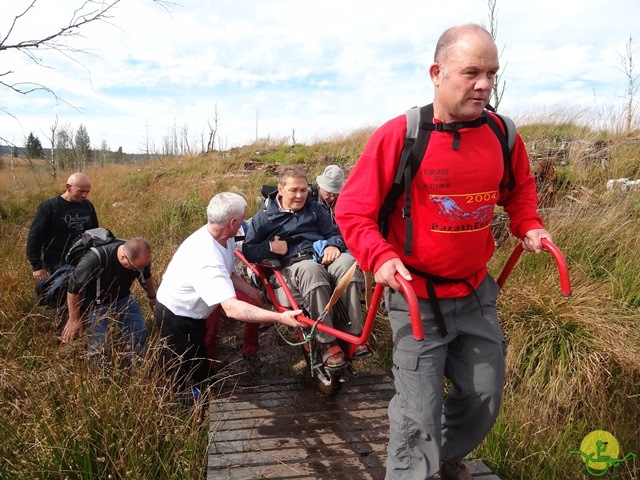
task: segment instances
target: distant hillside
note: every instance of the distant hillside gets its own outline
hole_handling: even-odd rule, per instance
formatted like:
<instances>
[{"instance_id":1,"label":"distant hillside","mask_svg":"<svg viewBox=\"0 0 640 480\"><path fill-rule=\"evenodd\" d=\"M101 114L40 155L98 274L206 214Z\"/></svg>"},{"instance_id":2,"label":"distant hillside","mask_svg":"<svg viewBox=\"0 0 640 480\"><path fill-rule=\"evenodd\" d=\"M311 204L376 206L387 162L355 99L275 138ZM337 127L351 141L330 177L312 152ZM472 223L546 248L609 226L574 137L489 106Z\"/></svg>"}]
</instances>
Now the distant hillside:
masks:
<instances>
[{"instance_id":1,"label":"distant hillside","mask_svg":"<svg viewBox=\"0 0 640 480\"><path fill-rule=\"evenodd\" d=\"M149 160L150 155L144 154L135 154L112 152L108 152L107 155L109 156L108 163L137 163ZM8 157L14 155L13 147L6 145L0 145L0 156L6 156ZM16 156L22 158L26 158L26 150L22 147L16 147ZM44 157L47 158L50 156L51 148L43 148ZM99 151L101 156L105 154L101 151Z\"/></svg>"}]
</instances>

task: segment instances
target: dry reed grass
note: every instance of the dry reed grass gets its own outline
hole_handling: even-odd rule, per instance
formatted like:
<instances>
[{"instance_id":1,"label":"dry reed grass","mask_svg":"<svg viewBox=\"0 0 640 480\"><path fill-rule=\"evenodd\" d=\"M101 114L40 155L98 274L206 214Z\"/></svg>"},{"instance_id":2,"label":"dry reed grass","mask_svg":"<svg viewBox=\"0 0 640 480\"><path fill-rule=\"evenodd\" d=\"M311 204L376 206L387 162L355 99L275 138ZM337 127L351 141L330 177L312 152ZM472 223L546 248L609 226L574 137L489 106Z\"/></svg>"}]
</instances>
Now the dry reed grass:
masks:
<instances>
[{"instance_id":1,"label":"dry reed grass","mask_svg":"<svg viewBox=\"0 0 640 480\"><path fill-rule=\"evenodd\" d=\"M583 150L574 149L562 175L568 180L565 190L544 213L545 222L569 262L574 294L569 300L560 297L555 266L548 256L524 255L506 283L499 299L503 327L509 339L508 372L503 411L493 432L476 452L504 478L535 478L546 479L586 478L579 459L569 455L587 432L599 428L613 432L624 450L640 453L640 413L637 407L640 389L640 258L637 254L640 235L638 194L607 195L603 181L623 172L636 173L640 148L626 137L610 139L616 145L605 164L582 161ZM0 443L0 478L76 478L116 478L126 472L128 478L197 478L206 464L207 442L206 405L188 410L157 388L153 356L153 324L150 361L128 380L118 373L97 383L77 350L60 348L45 312L34 305L33 284L24 256L25 235L36 205L42 200L61 191L62 178L53 181L40 165L33 171L21 164L13 172L5 161L0 178L0 254L4 260L0 278L0 388L4 401L0 407L0 427L8 440ZM312 179L331 161L350 169L372 130L364 129L350 136L307 147L262 142L232 151L189 158L165 158L141 165L109 165L87 171L93 182L91 196L102 223L121 237L144 236L153 244L153 273L157 283L176 248L186 236L204 223L207 200L220 190L234 189L245 195L257 210L259 185L274 182L275 165L297 162L306 164ZM546 141L559 131L593 142L598 135L571 124L572 114L564 115L561 126L536 124L522 129L528 143ZM373 330L376 356L362 363L361 368L390 370L392 340L383 314ZM491 265L492 272L501 266L515 244L512 240L499 249ZM638 479L638 464L628 462L619 469L617 478ZM152 316L143 302L143 310L149 320Z\"/></svg>"}]
</instances>

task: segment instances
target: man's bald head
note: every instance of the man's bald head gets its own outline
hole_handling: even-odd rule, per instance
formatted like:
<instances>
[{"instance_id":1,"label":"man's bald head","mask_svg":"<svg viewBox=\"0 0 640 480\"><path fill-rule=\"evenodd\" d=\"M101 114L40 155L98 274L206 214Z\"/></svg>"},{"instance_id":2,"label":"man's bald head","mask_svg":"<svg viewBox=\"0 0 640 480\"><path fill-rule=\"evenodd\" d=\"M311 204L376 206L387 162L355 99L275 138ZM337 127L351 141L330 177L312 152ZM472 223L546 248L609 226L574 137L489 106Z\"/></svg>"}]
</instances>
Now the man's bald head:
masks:
<instances>
[{"instance_id":1,"label":"man's bald head","mask_svg":"<svg viewBox=\"0 0 640 480\"><path fill-rule=\"evenodd\" d=\"M489 101L499 68L499 57L496 45L490 33L478 24L464 24L447 29L441 36L437 44L433 63L428 70L435 88L434 101L434 116L445 123L471 121L479 117Z\"/></svg>"},{"instance_id":2,"label":"man's bald head","mask_svg":"<svg viewBox=\"0 0 640 480\"><path fill-rule=\"evenodd\" d=\"M434 61L445 65L453 49L457 46L458 42L464 41L469 38L476 39L481 39L489 42L494 43L494 40L490 33L481 25L472 23L468 23L451 27L444 31L438 40L434 54Z\"/></svg>"},{"instance_id":3,"label":"man's bald head","mask_svg":"<svg viewBox=\"0 0 640 480\"><path fill-rule=\"evenodd\" d=\"M76 172L69 176L66 185L66 190L62 197L66 200L72 202L81 202L86 199L91 189L91 183L89 178L84 173Z\"/></svg>"}]
</instances>

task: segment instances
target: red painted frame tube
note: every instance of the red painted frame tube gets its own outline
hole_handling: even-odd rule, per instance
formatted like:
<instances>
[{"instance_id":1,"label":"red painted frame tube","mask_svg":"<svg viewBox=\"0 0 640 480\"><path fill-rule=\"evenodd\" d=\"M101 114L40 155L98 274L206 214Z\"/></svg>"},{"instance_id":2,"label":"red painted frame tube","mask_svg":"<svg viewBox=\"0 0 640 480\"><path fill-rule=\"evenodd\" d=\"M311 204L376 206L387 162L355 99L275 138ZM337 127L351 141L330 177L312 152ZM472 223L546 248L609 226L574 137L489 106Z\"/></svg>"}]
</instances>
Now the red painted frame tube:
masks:
<instances>
[{"instance_id":1,"label":"red painted frame tube","mask_svg":"<svg viewBox=\"0 0 640 480\"><path fill-rule=\"evenodd\" d=\"M309 327L315 326L319 330L349 343L353 347L366 343L371 334L377 313L385 288L380 284L376 284L364 324L362 335L356 336L336 329L303 315L297 315L297 320ZM299 308L285 282L280 269L272 269L281 285L284 285L283 290L291 306L287 307L281 305L262 268L273 268L267 265L258 265L248 262L241 252L236 250L235 254L261 281L268 297L276 310L280 312ZM419 341L424 339L423 329L418 301L412 286L397 273L395 277L407 302L409 310L414 338ZM542 245L552 256L558 267L562 295L567 297L571 295L571 288L567 264L564 256L558 247L549 240L542 238ZM496 283L501 288L524 250L520 242L516 247L506 263Z\"/></svg>"},{"instance_id":2,"label":"red painted frame tube","mask_svg":"<svg viewBox=\"0 0 640 480\"><path fill-rule=\"evenodd\" d=\"M384 287L378 283L375 288L363 327L363 331L359 337L318 322L316 326L318 330L350 343L354 346L361 345L367 342L372 332L377 313L384 291ZM266 294L276 310L280 312L299 308L285 282L280 270L272 269L281 285L286 285L283 289L291 307L286 307L281 305L263 270L269 265L258 265L248 262L241 252L236 250L235 254L261 281L265 289ZM413 333L416 340L423 340L424 337L420 311L417 298L410 283L396 273L396 280L399 284L407 302L411 318ZM317 321L301 314L295 318L300 322L312 328Z\"/></svg>"},{"instance_id":3,"label":"red painted frame tube","mask_svg":"<svg viewBox=\"0 0 640 480\"><path fill-rule=\"evenodd\" d=\"M542 238L542 246L551 254L557 265L560 281L561 291L563 296L568 297L572 294L567 264L564 255L554 243L547 239ZM506 263L497 281L498 286L501 288L524 250L521 242L516 247Z\"/></svg>"}]
</instances>

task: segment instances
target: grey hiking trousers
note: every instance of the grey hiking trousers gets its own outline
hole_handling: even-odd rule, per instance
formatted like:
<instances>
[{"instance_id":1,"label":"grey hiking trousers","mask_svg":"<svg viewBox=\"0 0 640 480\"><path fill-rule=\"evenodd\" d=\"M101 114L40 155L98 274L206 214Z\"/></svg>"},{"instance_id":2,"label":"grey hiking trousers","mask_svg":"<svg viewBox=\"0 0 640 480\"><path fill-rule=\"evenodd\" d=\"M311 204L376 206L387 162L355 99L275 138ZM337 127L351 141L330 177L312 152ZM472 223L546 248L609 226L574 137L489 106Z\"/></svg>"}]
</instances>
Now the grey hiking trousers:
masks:
<instances>
[{"instance_id":1,"label":"grey hiking trousers","mask_svg":"<svg viewBox=\"0 0 640 480\"><path fill-rule=\"evenodd\" d=\"M286 282L298 306L303 307L308 311L313 320L319 318L330 298L337 283L355 261L352 255L343 252L334 262L326 266L317 263L311 260L305 260L291 264L282 270ZM360 335L363 329L361 309L361 296L364 286L364 277L361 269L357 269L340 300L341 306L336 305L326 316L323 323L342 331L356 335ZM319 342L326 343L336 340L334 336L318 332ZM277 288L275 292L283 306L289 304L281 288ZM342 309L343 315L337 315Z\"/></svg>"},{"instance_id":2,"label":"grey hiking trousers","mask_svg":"<svg viewBox=\"0 0 640 480\"><path fill-rule=\"evenodd\" d=\"M490 431L498 415L505 378L506 340L498 322L496 304L499 287L488 275L473 295L452 299L438 299L448 331L447 337L442 337L428 299L419 299L425 338L422 342L414 339L406 302L400 293L387 289L386 298L394 342L393 371L396 393L389 404L390 434L386 472L386 480L430 480L439 469L440 461L457 461L462 459L478 445ZM452 382L443 403L444 376Z\"/></svg>"}]
</instances>

